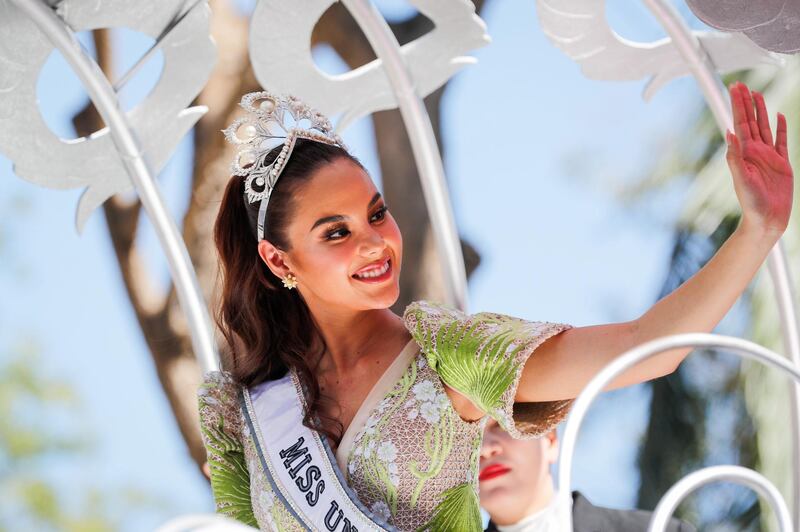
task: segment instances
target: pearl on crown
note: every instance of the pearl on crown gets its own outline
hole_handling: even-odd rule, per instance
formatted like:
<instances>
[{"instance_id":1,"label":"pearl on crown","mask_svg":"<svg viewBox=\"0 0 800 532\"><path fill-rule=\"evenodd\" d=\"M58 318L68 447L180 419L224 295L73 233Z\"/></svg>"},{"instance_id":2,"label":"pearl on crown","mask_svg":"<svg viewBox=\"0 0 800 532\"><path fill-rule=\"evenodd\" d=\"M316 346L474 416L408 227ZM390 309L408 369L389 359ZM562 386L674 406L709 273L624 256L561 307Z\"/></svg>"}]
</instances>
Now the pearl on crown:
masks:
<instances>
[{"instance_id":1,"label":"pearl on crown","mask_svg":"<svg viewBox=\"0 0 800 532\"><path fill-rule=\"evenodd\" d=\"M256 159L256 154L251 150L247 150L240 153L238 158L239 166L243 167L247 165L255 163Z\"/></svg>"},{"instance_id":2,"label":"pearl on crown","mask_svg":"<svg viewBox=\"0 0 800 532\"><path fill-rule=\"evenodd\" d=\"M264 112L268 113L272 112L275 108L275 104L272 100L268 99L265 99L260 102L259 106L260 110L264 111Z\"/></svg>"},{"instance_id":3,"label":"pearl on crown","mask_svg":"<svg viewBox=\"0 0 800 532\"><path fill-rule=\"evenodd\" d=\"M255 125L249 124L241 128L241 131L244 136L243 138L247 140L251 140L257 135L257 131Z\"/></svg>"}]
</instances>

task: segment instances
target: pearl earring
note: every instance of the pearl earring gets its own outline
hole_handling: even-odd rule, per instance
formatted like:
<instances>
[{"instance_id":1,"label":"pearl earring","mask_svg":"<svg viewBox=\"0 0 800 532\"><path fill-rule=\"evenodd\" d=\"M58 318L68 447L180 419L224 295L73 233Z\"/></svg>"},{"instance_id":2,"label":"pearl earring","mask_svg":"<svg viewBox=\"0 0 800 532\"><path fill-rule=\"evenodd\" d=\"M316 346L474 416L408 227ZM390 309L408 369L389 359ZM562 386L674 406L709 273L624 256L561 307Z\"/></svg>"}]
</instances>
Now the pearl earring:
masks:
<instances>
[{"instance_id":1,"label":"pearl earring","mask_svg":"<svg viewBox=\"0 0 800 532\"><path fill-rule=\"evenodd\" d=\"M291 273L287 273L286 277L282 278L282 282L285 288L292 289L297 286L297 278Z\"/></svg>"}]
</instances>

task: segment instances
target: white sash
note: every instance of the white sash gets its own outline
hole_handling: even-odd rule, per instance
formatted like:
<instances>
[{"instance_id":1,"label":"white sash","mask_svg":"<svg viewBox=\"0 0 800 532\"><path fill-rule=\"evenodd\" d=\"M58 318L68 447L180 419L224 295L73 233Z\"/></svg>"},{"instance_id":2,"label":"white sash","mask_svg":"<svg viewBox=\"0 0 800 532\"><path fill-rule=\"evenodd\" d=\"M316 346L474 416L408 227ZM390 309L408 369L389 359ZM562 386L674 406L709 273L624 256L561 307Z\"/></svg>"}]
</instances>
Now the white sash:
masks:
<instances>
[{"instance_id":1,"label":"white sash","mask_svg":"<svg viewBox=\"0 0 800 532\"><path fill-rule=\"evenodd\" d=\"M302 424L304 399L298 379L293 371L283 378L263 383L244 391L243 396L245 419L253 435L262 465L276 495L297 520L309 529L342 532L391 531L395 529L366 509L349 486L345 483L328 444L319 435Z\"/></svg>"}]
</instances>

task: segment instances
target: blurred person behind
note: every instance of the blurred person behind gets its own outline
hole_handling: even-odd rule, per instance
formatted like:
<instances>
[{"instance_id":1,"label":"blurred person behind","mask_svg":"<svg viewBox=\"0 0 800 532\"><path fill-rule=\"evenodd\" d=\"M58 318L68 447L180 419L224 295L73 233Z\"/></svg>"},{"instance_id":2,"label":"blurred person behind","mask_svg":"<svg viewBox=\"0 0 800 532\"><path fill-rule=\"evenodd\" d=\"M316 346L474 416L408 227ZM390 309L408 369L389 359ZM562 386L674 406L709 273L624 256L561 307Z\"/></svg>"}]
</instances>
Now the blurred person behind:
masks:
<instances>
[{"instance_id":1,"label":"blurred person behind","mask_svg":"<svg viewBox=\"0 0 800 532\"><path fill-rule=\"evenodd\" d=\"M570 511L560 506L550 469L558 458L559 446L556 430L551 430L540 438L523 440L513 438L500 427L495 420L490 419L486 425L480 458L479 486L480 502L491 518L486 531L513 532L562 532L557 525L560 511ZM619 510L596 507L577 491L572 493L573 532L645 532L652 516L650 512L635 510ZM667 530L671 532L693 532L695 528L686 523L673 519Z\"/></svg>"}]
</instances>

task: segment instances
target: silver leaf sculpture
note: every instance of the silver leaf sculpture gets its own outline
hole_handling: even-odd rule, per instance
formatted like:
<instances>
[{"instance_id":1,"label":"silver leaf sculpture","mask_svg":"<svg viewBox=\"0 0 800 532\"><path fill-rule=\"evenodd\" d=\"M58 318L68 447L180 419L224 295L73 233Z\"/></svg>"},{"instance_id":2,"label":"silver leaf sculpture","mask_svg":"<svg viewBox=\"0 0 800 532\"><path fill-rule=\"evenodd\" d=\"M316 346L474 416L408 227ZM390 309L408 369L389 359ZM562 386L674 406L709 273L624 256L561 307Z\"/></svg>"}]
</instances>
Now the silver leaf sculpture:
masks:
<instances>
[{"instance_id":1,"label":"silver leaf sculpture","mask_svg":"<svg viewBox=\"0 0 800 532\"><path fill-rule=\"evenodd\" d=\"M650 78L643 95L648 100L660 88L672 79L690 74L690 66L668 38L648 43L631 41L620 36L609 26L605 13L607 3L603 0L537 0L537 11L541 28L550 41L572 59L580 64L583 74L590 78L609 80L634 80ZM693 32L710 58L716 71L722 73L749 68L761 63L772 63L777 60L742 35L702 32Z\"/></svg>"},{"instance_id":2,"label":"silver leaf sculpture","mask_svg":"<svg viewBox=\"0 0 800 532\"><path fill-rule=\"evenodd\" d=\"M768 50L781 53L800 53L800 1L796 0L687 0L687 4L697 17L710 26L728 32L742 32L760 46Z\"/></svg>"},{"instance_id":3,"label":"silver leaf sculpture","mask_svg":"<svg viewBox=\"0 0 800 532\"><path fill-rule=\"evenodd\" d=\"M318 20L336 0L305 0L301 2L287 2L283 0L260 0L253 13L250 30L250 57L258 81L265 87L276 92L294 94L328 116L344 113L335 126L340 132L355 120L376 111L397 108L397 102L380 58L341 75L328 75L316 66L310 50L311 34ZM400 50L419 96L423 98L441 86L466 65L474 63L476 59L463 55L490 42L484 22L475 14L474 5L466 0L411 0L410 3L435 24L435 28L425 35L402 46Z\"/></svg>"},{"instance_id":4,"label":"silver leaf sculpture","mask_svg":"<svg viewBox=\"0 0 800 532\"><path fill-rule=\"evenodd\" d=\"M51 42L30 19L7 0L0 0L0 145L0 149L13 163L16 176L45 187L59 189L87 187L80 198L76 215L76 227L81 231L89 215L111 195L131 190L133 186L106 127L87 138L65 141L52 132L42 118L36 98L36 83L44 64L53 50ZM216 57L214 45L209 35L209 10L205 1L189 3L184 0L161 0L157 2L131 2L127 0L105 0L101 2L88 2L81 0L64 0L58 4L57 15L74 31L114 27L126 27L161 40L159 45L164 55L164 69L156 85L146 98L126 114L150 166L157 172L163 167L182 138L207 110L203 107L187 107L203 87L209 76ZM162 33L173 21L178 21L167 34Z\"/></svg>"},{"instance_id":5,"label":"silver leaf sculpture","mask_svg":"<svg viewBox=\"0 0 800 532\"><path fill-rule=\"evenodd\" d=\"M786 2L785 0L744 0L738 1L722 0L687 0L687 5L701 21L715 28L727 31L740 31L769 23L777 18L781 12Z\"/></svg>"},{"instance_id":6,"label":"silver leaf sculpture","mask_svg":"<svg viewBox=\"0 0 800 532\"><path fill-rule=\"evenodd\" d=\"M335 131L340 132L357 119L376 111L397 108L403 118L420 178L442 273L443 301L463 309L467 306L466 275L442 163L431 124L421 99L446 83L463 66L476 62L465 54L490 42L484 22L476 15L474 5L468 0L410 0L411 4L434 23L434 29L409 43L400 46L384 18L370 0L341 0L372 47L378 59L340 75L330 75L321 71L315 63L310 45L312 32L318 21L337 0L305 0L301 3L281 0L260 0L253 13L250 29L250 58L258 81L266 88L274 92L294 95L328 116L339 115Z\"/></svg>"}]
</instances>

